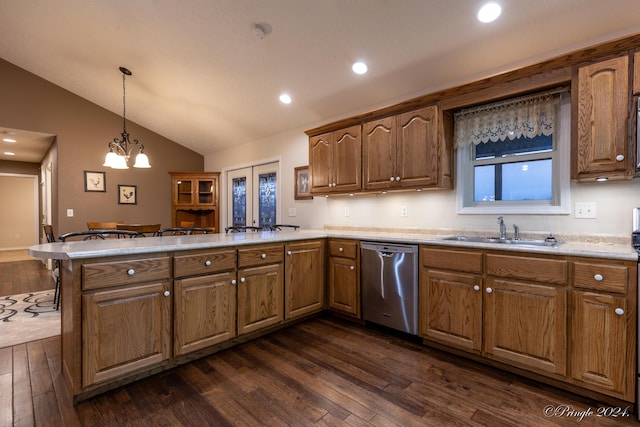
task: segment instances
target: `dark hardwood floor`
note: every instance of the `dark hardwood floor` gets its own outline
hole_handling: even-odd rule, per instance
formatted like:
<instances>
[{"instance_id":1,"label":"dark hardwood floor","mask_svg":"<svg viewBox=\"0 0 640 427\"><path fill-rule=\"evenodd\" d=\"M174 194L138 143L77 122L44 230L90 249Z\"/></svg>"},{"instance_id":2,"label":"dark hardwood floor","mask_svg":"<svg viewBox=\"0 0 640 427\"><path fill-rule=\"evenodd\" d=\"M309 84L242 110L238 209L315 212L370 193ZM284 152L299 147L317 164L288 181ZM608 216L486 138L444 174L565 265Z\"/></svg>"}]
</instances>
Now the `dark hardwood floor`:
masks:
<instances>
[{"instance_id":1,"label":"dark hardwood floor","mask_svg":"<svg viewBox=\"0 0 640 427\"><path fill-rule=\"evenodd\" d=\"M27 261L5 262L0 263L0 296L5 296L52 289L55 287L55 283L50 273L40 260L31 260Z\"/></svg>"},{"instance_id":2,"label":"dark hardwood floor","mask_svg":"<svg viewBox=\"0 0 640 427\"><path fill-rule=\"evenodd\" d=\"M322 316L258 339L122 387L80 403L74 407L69 400L60 372L60 339L56 337L0 349L0 425L33 426L311 426L439 426L448 425L521 426L592 425L603 426L636 425L634 414L624 417L598 417L598 411L609 406L424 346L417 340L359 325L329 316ZM577 414L552 417L545 416L545 409L551 407L586 411L590 408L594 412L580 420Z\"/></svg>"}]
</instances>

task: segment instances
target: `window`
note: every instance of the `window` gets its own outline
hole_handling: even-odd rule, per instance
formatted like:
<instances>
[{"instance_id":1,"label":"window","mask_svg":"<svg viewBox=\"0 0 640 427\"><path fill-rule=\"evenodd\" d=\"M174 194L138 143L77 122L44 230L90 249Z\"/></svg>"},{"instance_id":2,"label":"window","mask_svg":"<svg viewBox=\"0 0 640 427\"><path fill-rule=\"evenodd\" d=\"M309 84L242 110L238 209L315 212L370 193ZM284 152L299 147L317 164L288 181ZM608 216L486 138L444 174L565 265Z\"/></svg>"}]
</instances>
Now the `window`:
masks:
<instances>
[{"instance_id":1,"label":"window","mask_svg":"<svg viewBox=\"0 0 640 427\"><path fill-rule=\"evenodd\" d=\"M455 116L455 135L457 155L457 195L458 213L481 214L569 214L569 157L570 135L570 100L566 91L559 93L549 93L538 94L460 111Z\"/></svg>"}]
</instances>

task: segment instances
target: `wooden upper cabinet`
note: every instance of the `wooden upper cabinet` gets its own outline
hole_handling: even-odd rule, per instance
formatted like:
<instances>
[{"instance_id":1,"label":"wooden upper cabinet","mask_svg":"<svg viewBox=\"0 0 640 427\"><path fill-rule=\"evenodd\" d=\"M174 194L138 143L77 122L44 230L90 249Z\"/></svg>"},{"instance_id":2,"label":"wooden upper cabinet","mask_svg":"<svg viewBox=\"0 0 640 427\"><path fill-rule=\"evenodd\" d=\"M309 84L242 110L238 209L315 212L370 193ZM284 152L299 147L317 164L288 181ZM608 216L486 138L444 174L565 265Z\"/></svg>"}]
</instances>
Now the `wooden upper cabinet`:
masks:
<instances>
[{"instance_id":1,"label":"wooden upper cabinet","mask_svg":"<svg viewBox=\"0 0 640 427\"><path fill-rule=\"evenodd\" d=\"M579 67L577 74L577 95L574 94L574 128L572 140L572 179L580 181L592 181L598 178L619 179L629 179L633 177L635 170L633 147L628 137L629 99L629 57L626 55Z\"/></svg>"},{"instance_id":2,"label":"wooden upper cabinet","mask_svg":"<svg viewBox=\"0 0 640 427\"><path fill-rule=\"evenodd\" d=\"M309 142L309 158L311 185L311 193L318 194L339 193L359 191L361 187L361 129L358 125L344 129L310 137Z\"/></svg>"},{"instance_id":3,"label":"wooden upper cabinet","mask_svg":"<svg viewBox=\"0 0 640 427\"><path fill-rule=\"evenodd\" d=\"M451 156L447 147L445 123L436 105L369 122L363 125L363 189L368 190L414 188L452 188L451 169Z\"/></svg>"}]
</instances>

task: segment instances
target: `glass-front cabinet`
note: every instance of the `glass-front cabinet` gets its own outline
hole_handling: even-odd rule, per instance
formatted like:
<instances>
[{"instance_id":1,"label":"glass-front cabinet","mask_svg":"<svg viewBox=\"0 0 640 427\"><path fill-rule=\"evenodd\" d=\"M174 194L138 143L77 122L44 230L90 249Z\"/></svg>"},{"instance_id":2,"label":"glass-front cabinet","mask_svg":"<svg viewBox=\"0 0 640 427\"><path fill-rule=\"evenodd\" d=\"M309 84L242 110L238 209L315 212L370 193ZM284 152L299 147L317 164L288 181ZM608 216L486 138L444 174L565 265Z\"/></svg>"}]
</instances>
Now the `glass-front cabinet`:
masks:
<instances>
[{"instance_id":1,"label":"glass-front cabinet","mask_svg":"<svg viewBox=\"0 0 640 427\"><path fill-rule=\"evenodd\" d=\"M182 227L186 226L211 228L218 232L219 228L218 202L219 196L218 191L219 172L170 172L172 179L172 227Z\"/></svg>"}]
</instances>

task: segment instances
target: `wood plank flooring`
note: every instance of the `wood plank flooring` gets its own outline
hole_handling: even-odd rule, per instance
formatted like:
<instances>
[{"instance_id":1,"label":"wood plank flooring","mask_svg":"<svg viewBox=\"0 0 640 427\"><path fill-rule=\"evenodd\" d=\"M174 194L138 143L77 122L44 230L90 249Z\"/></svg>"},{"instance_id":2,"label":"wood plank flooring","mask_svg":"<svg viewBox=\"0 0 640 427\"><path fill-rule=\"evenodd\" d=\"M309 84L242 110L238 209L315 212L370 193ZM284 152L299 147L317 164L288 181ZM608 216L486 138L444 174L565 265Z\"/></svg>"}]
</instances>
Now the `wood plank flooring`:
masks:
<instances>
[{"instance_id":1,"label":"wood plank flooring","mask_svg":"<svg viewBox=\"0 0 640 427\"><path fill-rule=\"evenodd\" d=\"M384 426L552 426L563 425L606 426L637 425L634 415L619 418L597 417L597 411L609 406L424 346L417 340L359 325L329 316L322 316L216 354L119 388L73 406L68 397L60 372L60 339L56 337L0 349L0 426ZM544 411L550 405L557 408L568 407L576 411L591 409L594 413L581 419L577 416L546 417Z\"/></svg>"},{"instance_id":2,"label":"wood plank flooring","mask_svg":"<svg viewBox=\"0 0 640 427\"><path fill-rule=\"evenodd\" d=\"M0 263L0 296L14 295L23 293L47 290L55 288L55 283L50 273L40 260L30 260L28 261L21 261Z\"/></svg>"}]
</instances>

